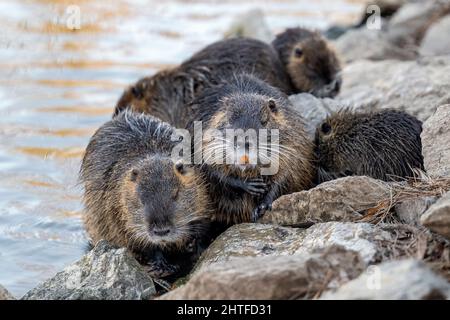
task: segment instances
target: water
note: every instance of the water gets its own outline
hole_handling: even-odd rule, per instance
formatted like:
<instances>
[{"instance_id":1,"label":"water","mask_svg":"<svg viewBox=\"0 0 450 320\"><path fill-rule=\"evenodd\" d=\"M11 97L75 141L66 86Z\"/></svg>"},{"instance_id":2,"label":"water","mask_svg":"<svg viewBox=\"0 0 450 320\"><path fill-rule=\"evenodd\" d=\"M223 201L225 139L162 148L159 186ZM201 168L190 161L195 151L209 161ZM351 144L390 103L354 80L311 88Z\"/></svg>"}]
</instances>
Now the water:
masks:
<instances>
[{"instance_id":1,"label":"water","mask_svg":"<svg viewBox=\"0 0 450 320\"><path fill-rule=\"evenodd\" d=\"M201 47L221 38L235 15L258 6L265 12L270 28L277 32L288 26L302 25L322 29L333 21L354 21L361 11L361 0L320 1L300 0L245 1L241 0L201 1L156 1L122 0L118 1L80 0L0 1L0 6L0 191L0 283L18 297L40 282L82 256L86 240L81 221L82 208L81 201L82 188L76 184L80 160L87 142L97 127L110 118L114 105L125 86L145 75L151 74L159 69L179 63ZM81 11L81 29L75 32L68 29L65 24L70 16L66 11L70 4L77 4Z\"/></svg>"}]
</instances>

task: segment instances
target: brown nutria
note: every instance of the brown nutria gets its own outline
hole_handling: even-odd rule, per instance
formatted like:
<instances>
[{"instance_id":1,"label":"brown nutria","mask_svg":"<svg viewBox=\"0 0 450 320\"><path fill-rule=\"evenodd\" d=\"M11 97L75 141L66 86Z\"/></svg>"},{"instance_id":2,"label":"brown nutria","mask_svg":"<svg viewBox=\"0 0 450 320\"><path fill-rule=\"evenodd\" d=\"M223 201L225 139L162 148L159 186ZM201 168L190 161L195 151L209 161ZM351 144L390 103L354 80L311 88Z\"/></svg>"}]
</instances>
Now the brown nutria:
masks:
<instances>
[{"instance_id":1,"label":"brown nutria","mask_svg":"<svg viewBox=\"0 0 450 320\"><path fill-rule=\"evenodd\" d=\"M197 254L195 246L201 242L209 221L210 200L201 174L196 168L172 161L171 150L177 142L171 140L174 129L169 125L151 116L125 111L98 129L89 142L81 165L80 178L85 187L84 198L85 209L84 222L86 229L94 244L101 239L105 239L114 245L130 249L142 263L146 264L154 276L161 277L185 271L195 259Z\"/></svg>"},{"instance_id":2,"label":"brown nutria","mask_svg":"<svg viewBox=\"0 0 450 320\"><path fill-rule=\"evenodd\" d=\"M386 109L381 111L365 113L354 112L344 109L331 115L317 128L315 141L318 164L318 183L348 175L365 175L384 180L390 180L402 177L412 177L414 168L424 169L420 134L422 130L422 123L414 117L404 112Z\"/></svg>"},{"instance_id":3,"label":"brown nutria","mask_svg":"<svg viewBox=\"0 0 450 320\"><path fill-rule=\"evenodd\" d=\"M254 221L271 207L272 202L281 195L309 188L315 175L313 163L313 145L308 139L304 130L303 118L295 111L285 94L256 77L248 75L237 75L226 83L206 89L192 104L196 121L201 121L203 131L202 148L204 161L202 167L210 186L210 196L215 206L213 220L222 223L229 224ZM261 161L269 154L276 156L271 164L276 164L275 172L263 173L268 164ZM215 155L223 156L224 152L230 155L237 155L232 162L209 161ZM257 161L249 162L249 155L252 148L258 152ZM258 134L265 131L261 129L269 130L270 139L264 140ZM227 130L235 130L235 136L226 136ZM219 133L219 137L206 135L207 131ZM244 139L237 142L239 134L243 134ZM271 134L278 133L278 141ZM251 133L256 132L252 140ZM192 122L188 128L193 129ZM267 150L272 150L264 155Z\"/></svg>"},{"instance_id":4,"label":"brown nutria","mask_svg":"<svg viewBox=\"0 0 450 320\"><path fill-rule=\"evenodd\" d=\"M287 93L292 91L290 81L274 49L269 45L259 40L243 38L234 38L216 42L206 47L175 68L161 71L150 77L145 77L125 91L116 106L114 115L126 108L130 108L136 111L149 113L177 127L185 127L186 123L184 119L188 119L190 113L183 106L192 101L203 89L217 84L233 75L238 71L255 75L272 85Z\"/></svg>"},{"instance_id":5,"label":"brown nutria","mask_svg":"<svg viewBox=\"0 0 450 320\"><path fill-rule=\"evenodd\" d=\"M314 32L303 28L289 28L277 36L272 43L273 47L276 49L285 68L292 82L295 93L308 92L318 97L333 97L338 94L341 86L342 80L340 73L341 69L339 61L334 51L328 46L327 42L318 32Z\"/></svg>"},{"instance_id":6,"label":"brown nutria","mask_svg":"<svg viewBox=\"0 0 450 320\"><path fill-rule=\"evenodd\" d=\"M151 114L179 128L184 128L189 121L192 112L184 107L206 88L216 85L239 73L246 73L257 77L287 94L302 92L309 92L320 97L332 97L338 93L341 83L339 63L334 53L317 33L298 28L288 29L277 37L273 43L275 47L258 40L246 38L237 38L222 40L207 46L177 67L167 70L163 70L150 77L145 77L130 87L123 93L116 106L114 116L126 108Z\"/></svg>"}]
</instances>

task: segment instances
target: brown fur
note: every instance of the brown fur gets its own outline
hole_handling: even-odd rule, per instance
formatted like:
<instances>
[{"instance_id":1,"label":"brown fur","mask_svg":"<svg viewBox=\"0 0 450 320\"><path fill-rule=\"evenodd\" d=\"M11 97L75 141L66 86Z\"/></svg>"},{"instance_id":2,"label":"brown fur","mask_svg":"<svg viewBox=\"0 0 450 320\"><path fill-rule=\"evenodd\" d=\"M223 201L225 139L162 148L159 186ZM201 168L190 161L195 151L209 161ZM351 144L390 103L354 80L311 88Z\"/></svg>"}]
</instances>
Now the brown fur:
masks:
<instances>
[{"instance_id":1,"label":"brown fur","mask_svg":"<svg viewBox=\"0 0 450 320\"><path fill-rule=\"evenodd\" d=\"M420 134L422 130L422 123L414 117L400 111L388 110L366 113L360 113L343 110L329 116L317 129L316 136L316 151L319 163L318 178L319 182L350 175L365 175L384 180L392 180L401 177L411 177L413 168L423 169L423 160Z\"/></svg>"}]
</instances>

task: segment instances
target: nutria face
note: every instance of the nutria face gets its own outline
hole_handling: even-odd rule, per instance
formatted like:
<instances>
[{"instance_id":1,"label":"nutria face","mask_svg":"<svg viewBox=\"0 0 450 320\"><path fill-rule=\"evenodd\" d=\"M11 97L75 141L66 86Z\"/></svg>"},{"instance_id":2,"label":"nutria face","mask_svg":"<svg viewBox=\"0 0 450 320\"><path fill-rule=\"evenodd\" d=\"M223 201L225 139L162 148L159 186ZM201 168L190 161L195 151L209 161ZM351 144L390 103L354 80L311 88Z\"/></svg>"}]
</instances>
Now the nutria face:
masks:
<instances>
[{"instance_id":1,"label":"nutria face","mask_svg":"<svg viewBox=\"0 0 450 320\"><path fill-rule=\"evenodd\" d=\"M340 63L335 53L327 44L326 40L317 33L300 28L289 29L277 36L273 43L273 45L278 52L281 59L284 64L294 86L297 92L308 92L318 97L334 97L339 93L342 82Z\"/></svg>"},{"instance_id":2,"label":"nutria face","mask_svg":"<svg viewBox=\"0 0 450 320\"><path fill-rule=\"evenodd\" d=\"M193 168L179 164L175 164L168 158L150 157L129 169L124 179L122 197L121 201L127 212L127 223L132 234L129 236L136 242L145 245L169 246L173 245L180 246L189 241L189 237L198 232L206 218L207 213L206 202L206 188L198 182Z\"/></svg>"},{"instance_id":3,"label":"nutria face","mask_svg":"<svg viewBox=\"0 0 450 320\"><path fill-rule=\"evenodd\" d=\"M219 165L233 171L233 170L250 173L259 171L259 167L262 165L258 150L258 144L259 134L261 129L269 129L267 133L270 138L270 129L274 129L278 129L283 119L283 113L281 109L282 102L266 96L257 94L247 94L237 93L224 98L221 102L221 107L219 112L209 121L208 126L209 130L205 132L203 143L204 159L210 159L218 154L223 159L223 163L212 163L212 165ZM269 142L263 142L259 141L259 148ZM227 160L226 156L233 156L232 161ZM210 129L214 129L210 132L214 135L209 135ZM228 134L228 132L234 132L234 134Z\"/></svg>"}]
</instances>

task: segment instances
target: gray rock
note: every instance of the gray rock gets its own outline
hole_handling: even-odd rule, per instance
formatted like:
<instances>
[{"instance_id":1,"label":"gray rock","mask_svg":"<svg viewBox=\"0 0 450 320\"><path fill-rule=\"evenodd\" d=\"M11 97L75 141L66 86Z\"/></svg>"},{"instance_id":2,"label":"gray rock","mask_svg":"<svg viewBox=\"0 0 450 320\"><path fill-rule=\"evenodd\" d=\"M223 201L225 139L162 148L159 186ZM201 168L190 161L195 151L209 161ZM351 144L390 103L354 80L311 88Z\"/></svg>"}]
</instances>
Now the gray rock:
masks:
<instances>
[{"instance_id":1,"label":"gray rock","mask_svg":"<svg viewBox=\"0 0 450 320\"><path fill-rule=\"evenodd\" d=\"M435 232L444 236L450 240L450 192L446 193L422 215L420 222L426 227Z\"/></svg>"},{"instance_id":2,"label":"gray rock","mask_svg":"<svg viewBox=\"0 0 450 320\"><path fill-rule=\"evenodd\" d=\"M0 286L0 300L15 300L14 296L8 292L8 290L1 285Z\"/></svg>"},{"instance_id":3,"label":"gray rock","mask_svg":"<svg viewBox=\"0 0 450 320\"><path fill-rule=\"evenodd\" d=\"M416 226L420 226L420 218L425 211L434 203L436 202L437 198L435 197L421 197L407 200L395 205L395 211L398 218L400 222Z\"/></svg>"},{"instance_id":4,"label":"gray rock","mask_svg":"<svg viewBox=\"0 0 450 320\"><path fill-rule=\"evenodd\" d=\"M408 3L401 7L394 15L389 22L388 29L388 36L392 43L398 43L402 44L411 42L418 45L423 38L428 28L442 17L450 12L450 2L446 0L434 0L432 1L421 1Z\"/></svg>"},{"instance_id":5,"label":"gray rock","mask_svg":"<svg viewBox=\"0 0 450 320\"><path fill-rule=\"evenodd\" d=\"M196 271L206 266L214 263L227 261L234 257L248 257L278 255L290 255L296 252L302 244L304 229L288 228L277 226L253 223L246 223L232 226L219 236L208 248L202 255L196 265L195 269Z\"/></svg>"},{"instance_id":6,"label":"gray rock","mask_svg":"<svg viewBox=\"0 0 450 320\"><path fill-rule=\"evenodd\" d=\"M265 19L264 14L261 9L254 9L243 13L235 18L232 23L229 29L225 33L225 38L238 37L247 37L256 39L265 42L269 43L273 40L274 36L270 30L267 24Z\"/></svg>"},{"instance_id":7,"label":"gray rock","mask_svg":"<svg viewBox=\"0 0 450 320\"><path fill-rule=\"evenodd\" d=\"M282 196L273 202L272 210L267 212L258 222L290 226L300 226L312 223L334 221L354 221L362 217L362 212L369 208L373 207L380 201L389 196L389 189L387 183L369 177L361 176L351 176L330 181L323 183L312 189Z\"/></svg>"},{"instance_id":8,"label":"gray rock","mask_svg":"<svg viewBox=\"0 0 450 320\"><path fill-rule=\"evenodd\" d=\"M439 107L434 115L433 115L423 124L423 131L421 135L422 143L422 151L424 158L424 165L428 174L435 177L444 176L450 176L450 103Z\"/></svg>"},{"instance_id":9,"label":"gray rock","mask_svg":"<svg viewBox=\"0 0 450 320\"><path fill-rule=\"evenodd\" d=\"M336 103L335 99L325 98L318 98L308 93L302 93L298 94L289 96L289 99L292 104L294 108L305 120L305 129L311 139L315 138L314 137L317 126L330 114L343 108L349 106L344 106L340 104Z\"/></svg>"},{"instance_id":10,"label":"gray rock","mask_svg":"<svg viewBox=\"0 0 450 320\"><path fill-rule=\"evenodd\" d=\"M149 298L156 291L152 280L139 264L125 248L117 249L111 246L105 241L100 241L95 248L83 257L77 262L69 266L57 274L52 278L39 285L26 294L22 299L29 300L88 300L92 299L113 300L121 299L124 300L132 300Z\"/></svg>"},{"instance_id":11,"label":"gray rock","mask_svg":"<svg viewBox=\"0 0 450 320\"><path fill-rule=\"evenodd\" d=\"M450 299L450 284L443 278L433 273L423 262L415 260L409 259L407 260L386 262L376 266L372 266L357 278L345 284L334 292L327 292L322 295L321 299L336 299L340 300L367 299L374 300L385 299L389 300L410 299L414 300L421 299Z\"/></svg>"},{"instance_id":12,"label":"gray rock","mask_svg":"<svg viewBox=\"0 0 450 320\"><path fill-rule=\"evenodd\" d=\"M355 61L364 59L371 60L384 60L388 59L409 60L415 59L418 55L416 50L412 50L408 48L401 47L392 42L388 39L387 35L383 29L378 30L374 29L368 29L364 27L362 28L350 30L336 40L332 42L336 50L341 61L348 63Z\"/></svg>"},{"instance_id":13,"label":"gray rock","mask_svg":"<svg viewBox=\"0 0 450 320\"><path fill-rule=\"evenodd\" d=\"M445 17L438 21L429 28L424 37L421 44L419 53L422 55L441 55L450 54L450 43L449 39L450 29L450 15Z\"/></svg>"},{"instance_id":14,"label":"gray rock","mask_svg":"<svg viewBox=\"0 0 450 320\"><path fill-rule=\"evenodd\" d=\"M347 65L343 70L343 86L336 102L346 105L355 105L354 109L360 108L364 111L385 108L390 108L407 112L417 117L423 121L432 115L439 106L450 102L450 56L420 58L416 61L396 61L392 60L380 61L360 61Z\"/></svg>"},{"instance_id":15,"label":"gray rock","mask_svg":"<svg viewBox=\"0 0 450 320\"><path fill-rule=\"evenodd\" d=\"M200 270L184 285L160 297L165 300L194 299L285 299L310 298L327 288L336 288L340 285L358 276L364 270L365 265L357 253L335 246L322 251L307 255L248 257L234 258L226 262L218 262Z\"/></svg>"}]
</instances>

